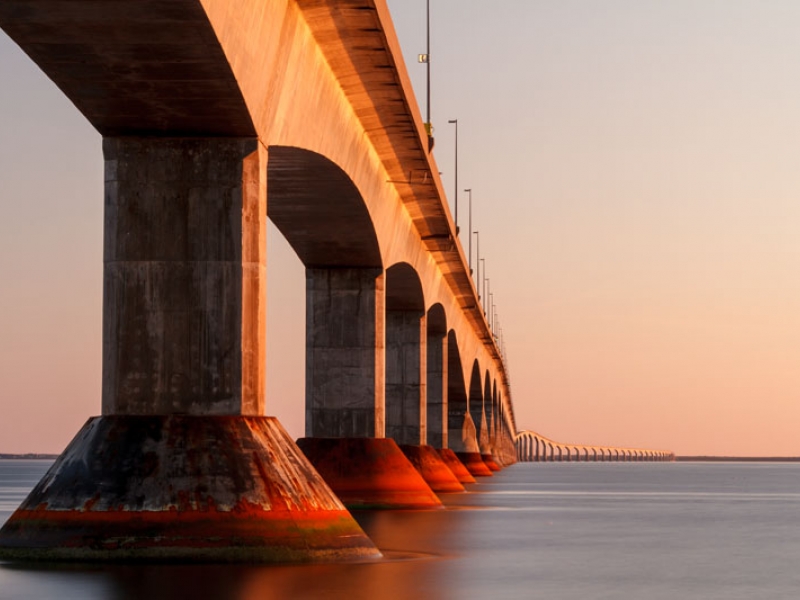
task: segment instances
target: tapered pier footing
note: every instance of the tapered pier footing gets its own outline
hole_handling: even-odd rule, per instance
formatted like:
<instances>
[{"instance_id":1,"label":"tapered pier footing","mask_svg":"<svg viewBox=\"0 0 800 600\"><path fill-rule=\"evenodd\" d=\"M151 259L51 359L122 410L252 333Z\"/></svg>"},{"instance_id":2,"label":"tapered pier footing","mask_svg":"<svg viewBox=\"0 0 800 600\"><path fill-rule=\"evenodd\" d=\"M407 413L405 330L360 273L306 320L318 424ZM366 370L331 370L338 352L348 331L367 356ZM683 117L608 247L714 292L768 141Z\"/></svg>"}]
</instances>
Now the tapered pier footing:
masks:
<instances>
[{"instance_id":1,"label":"tapered pier footing","mask_svg":"<svg viewBox=\"0 0 800 600\"><path fill-rule=\"evenodd\" d=\"M0 559L63 561L131 561L296 562L381 557L377 549L274 418L231 416L123 416L92 417L0 531Z\"/></svg>"},{"instance_id":2,"label":"tapered pier footing","mask_svg":"<svg viewBox=\"0 0 800 600\"><path fill-rule=\"evenodd\" d=\"M480 453L478 452L459 452L455 454L473 476L487 477L493 475L492 471L489 468L484 462Z\"/></svg>"},{"instance_id":3,"label":"tapered pier footing","mask_svg":"<svg viewBox=\"0 0 800 600\"><path fill-rule=\"evenodd\" d=\"M494 458L492 454L488 453L480 454L483 461L490 470L494 472L498 472L502 470L502 469L497 463Z\"/></svg>"},{"instance_id":4,"label":"tapered pier footing","mask_svg":"<svg viewBox=\"0 0 800 600\"><path fill-rule=\"evenodd\" d=\"M460 483L475 483L476 481L469 471L459 459L456 455L454 451L448 448L437 449L440 456L456 477Z\"/></svg>"},{"instance_id":5,"label":"tapered pier footing","mask_svg":"<svg viewBox=\"0 0 800 600\"><path fill-rule=\"evenodd\" d=\"M349 509L419 509L442 508L443 504L393 440L389 438L301 438L297 444L327 483Z\"/></svg>"},{"instance_id":6,"label":"tapered pier footing","mask_svg":"<svg viewBox=\"0 0 800 600\"><path fill-rule=\"evenodd\" d=\"M424 445L419 446L413 445L400 445L401 450L412 464L422 476L434 492L448 493L463 492L465 489L432 446Z\"/></svg>"}]
</instances>

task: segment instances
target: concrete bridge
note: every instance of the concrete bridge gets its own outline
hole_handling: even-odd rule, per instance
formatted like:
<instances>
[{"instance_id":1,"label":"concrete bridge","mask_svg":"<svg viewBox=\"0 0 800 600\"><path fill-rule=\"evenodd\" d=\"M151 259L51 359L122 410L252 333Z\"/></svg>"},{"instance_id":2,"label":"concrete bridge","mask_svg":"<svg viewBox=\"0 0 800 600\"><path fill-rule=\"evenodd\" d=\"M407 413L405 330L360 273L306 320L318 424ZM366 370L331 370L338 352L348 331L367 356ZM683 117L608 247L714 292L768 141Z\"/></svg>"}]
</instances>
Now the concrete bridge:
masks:
<instances>
[{"instance_id":1,"label":"concrete bridge","mask_svg":"<svg viewBox=\"0 0 800 600\"><path fill-rule=\"evenodd\" d=\"M516 433L515 440L518 461L528 462L652 462L674 461L675 457L672 452L659 450L635 448L566 444L554 441L533 431L526 430Z\"/></svg>"},{"instance_id":2,"label":"concrete bridge","mask_svg":"<svg viewBox=\"0 0 800 600\"><path fill-rule=\"evenodd\" d=\"M0 557L30 559L177 559L273 561L380 555L345 507L439 507L436 491L449 491L516 460L514 413L504 365L467 266L384 0L70 0L10 0L0 3L0 26L68 97L102 135L105 172L102 416L91 418L0 533ZM264 416L266 218L273 220L306 267L306 437L295 446L275 419Z\"/></svg>"}]
</instances>

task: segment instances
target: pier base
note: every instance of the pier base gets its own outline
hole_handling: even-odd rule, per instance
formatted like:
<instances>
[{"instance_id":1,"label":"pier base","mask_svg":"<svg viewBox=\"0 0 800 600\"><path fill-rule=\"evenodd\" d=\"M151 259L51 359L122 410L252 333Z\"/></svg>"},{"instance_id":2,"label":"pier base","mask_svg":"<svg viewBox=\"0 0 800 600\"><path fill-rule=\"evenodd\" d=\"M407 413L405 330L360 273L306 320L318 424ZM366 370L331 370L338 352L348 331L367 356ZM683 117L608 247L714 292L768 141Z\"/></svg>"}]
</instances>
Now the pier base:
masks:
<instances>
[{"instance_id":1,"label":"pier base","mask_svg":"<svg viewBox=\"0 0 800 600\"><path fill-rule=\"evenodd\" d=\"M484 462L480 453L478 452L460 452L455 454L473 476L488 477L493 475L492 471L489 468Z\"/></svg>"},{"instance_id":2,"label":"pier base","mask_svg":"<svg viewBox=\"0 0 800 600\"><path fill-rule=\"evenodd\" d=\"M312 467L275 418L234 416L116 416L92 417L0 531L0 559L32 561L130 561L297 562L381 557L379 552L338 499Z\"/></svg>"},{"instance_id":3,"label":"pier base","mask_svg":"<svg viewBox=\"0 0 800 600\"><path fill-rule=\"evenodd\" d=\"M445 463L461 484L470 483L476 483L475 478L471 475L469 471L459 459L456 455L454 451L448 448L437 449L440 456Z\"/></svg>"},{"instance_id":4,"label":"pier base","mask_svg":"<svg viewBox=\"0 0 800 600\"><path fill-rule=\"evenodd\" d=\"M490 470L494 472L498 472L502 470L502 469L497 463L494 458L492 454L488 453L480 454L483 461Z\"/></svg>"},{"instance_id":5,"label":"pier base","mask_svg":"<svg viewBox=\"0 0 800 600\"><path fill-rule=\"evenodd\" d=\"M451 493L464 492L465 489L432 446L424 445L419 446L413 445L400 445L401 450L412 464L422 476L434 492Z\"/></svg>"},{"instance_id":6,"label":"pier base","mask_svg":"<svg viewBox=\"0 0 800 600\"><path fill-rule=\"evenodd\" d=\"M440 500L391 438L301 438L296 443L333 491L349 509L426 509L443 507Z\"/></svg>"}]
</instances>

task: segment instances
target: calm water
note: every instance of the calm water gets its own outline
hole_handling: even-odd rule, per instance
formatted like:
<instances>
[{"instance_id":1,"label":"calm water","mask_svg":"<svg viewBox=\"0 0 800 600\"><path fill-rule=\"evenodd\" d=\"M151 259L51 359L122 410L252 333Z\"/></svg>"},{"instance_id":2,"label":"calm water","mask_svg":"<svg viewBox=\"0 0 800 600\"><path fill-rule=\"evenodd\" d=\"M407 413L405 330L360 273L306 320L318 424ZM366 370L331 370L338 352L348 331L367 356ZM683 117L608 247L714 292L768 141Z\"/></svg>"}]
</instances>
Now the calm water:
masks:
<instances>
[{"instance_id":1,"label":"calm water","mask_svg":"<svg viewBox=\"0 0 800 600\"><path fill-rule=\"evenodd\" d=\"M800 465L736 463L614 464L528 464L517 465L471 487L471 493L447 496L448 511L366 513L356 516L372 539L393 558L374 563L284 567L172 566L29 568L0 564L0 599L7 599L223 599L242 600L289 598L404 599L539 598L551 600L594 599L677 600L795 599L800 593ZM0 523L4 522L50 464L46 461L0 461Z\"/></svg>"}]
</instances>

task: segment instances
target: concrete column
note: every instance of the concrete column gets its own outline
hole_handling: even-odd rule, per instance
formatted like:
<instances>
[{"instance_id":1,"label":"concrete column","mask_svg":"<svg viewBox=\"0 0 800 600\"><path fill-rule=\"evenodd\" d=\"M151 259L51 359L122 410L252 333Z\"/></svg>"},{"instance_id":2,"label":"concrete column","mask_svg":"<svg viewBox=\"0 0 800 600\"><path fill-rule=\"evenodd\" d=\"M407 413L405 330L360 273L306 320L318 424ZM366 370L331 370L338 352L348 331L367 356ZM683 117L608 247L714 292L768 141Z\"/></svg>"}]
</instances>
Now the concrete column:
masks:
<instances>
[{"instance_id":1,"label":"concrete column","mask_svg":"<svg viewBox=\"0 0 800 600\"><path fill-rule=\"evenodd\" d=\"M0 557L31 561L75 561L280 562L338 558L380 557L378 551L275 419L264 416L266 208L266 150L256 139L106 138L103 142L105 169L104 303L103 320L103 416L89 419L27 499L0 530Z\"/></svg>"},{"instance_id":2,"label":"concrete column","mask_svg":"<svg viewBox=\"0 0 800 600\"><path fill-rule=\"evenodd\" d=\"M105 192L102 414L106 415L152 415L183 414L206 415L261 415L264 411L264 387L266 292L266 149L253 139L197 138L125 138L104 138Z\"/></svg>"},{"instance_id":3,"label":"concrete column","mask_svg":"<svg viewBox=\"0 0 800 600\"><path fill-rule=\"evenodd\" d=\"M426 399L427 377L427 320L424 312L409 310L391 310L386 312L386 436L395 440L398 444L423 445L427 443L427 414Z\"/></svg>"},{"instance_id":4,"label":"concrete column","mask_svg":"<svg viewBox=\"0 0 800 600\"><path fill-rule=\"evenodd\" d=\"M385 416L384 307L385 301L384 278L382 269L318 269L308 268L306 275L306 436L320 438L385 437Z\"/></svg>"},{"instance_id":5,"label":"concrete column","mask_svg":"<svg viewBox=\"0 0 800 600\"><path fill-rule=\"evenodd\" d=\"M448 448L448 441L447 407L448 403L447 374L448 364L448 339L446 334L429 334L427 338L427 421L428 443L437 448Z\"/></svg>"}]
</instances>

